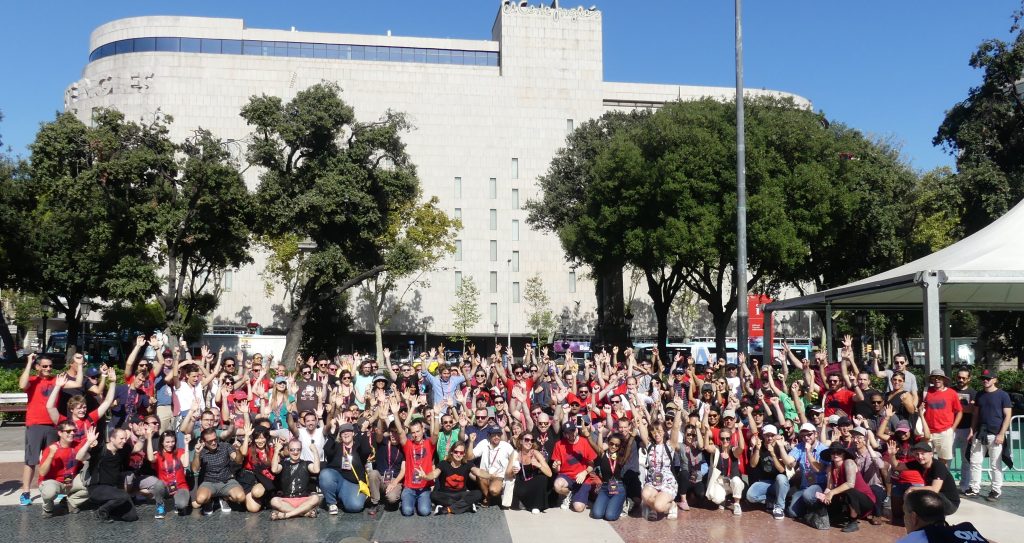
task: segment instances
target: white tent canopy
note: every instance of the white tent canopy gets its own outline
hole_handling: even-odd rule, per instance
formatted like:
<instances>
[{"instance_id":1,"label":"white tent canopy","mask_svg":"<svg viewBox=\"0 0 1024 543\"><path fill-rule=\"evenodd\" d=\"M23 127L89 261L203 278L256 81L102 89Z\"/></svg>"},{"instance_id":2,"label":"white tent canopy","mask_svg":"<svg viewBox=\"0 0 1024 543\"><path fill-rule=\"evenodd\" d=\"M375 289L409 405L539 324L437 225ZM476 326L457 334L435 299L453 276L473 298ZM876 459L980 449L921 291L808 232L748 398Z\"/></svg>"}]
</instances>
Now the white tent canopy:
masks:
<instances>
[{"instance_id":1,"label":"white tent canopy","mask_svg":"<svg viewBox=\"0 0 1024 543\"><path fill-rule=\"evenodd\" d=\"M955 309L986 310L1005 310L1024 309L1024 201L987 227L946 248L904 265L850 284L801 297L777 301L765 307L766 312L798 310L824 310L830 322L832 309L849 309L906 310L923 308L925 315L926 355L929 369L938 368L940 361L940 320L942 312Z\"/></svg>"}]
</instances>

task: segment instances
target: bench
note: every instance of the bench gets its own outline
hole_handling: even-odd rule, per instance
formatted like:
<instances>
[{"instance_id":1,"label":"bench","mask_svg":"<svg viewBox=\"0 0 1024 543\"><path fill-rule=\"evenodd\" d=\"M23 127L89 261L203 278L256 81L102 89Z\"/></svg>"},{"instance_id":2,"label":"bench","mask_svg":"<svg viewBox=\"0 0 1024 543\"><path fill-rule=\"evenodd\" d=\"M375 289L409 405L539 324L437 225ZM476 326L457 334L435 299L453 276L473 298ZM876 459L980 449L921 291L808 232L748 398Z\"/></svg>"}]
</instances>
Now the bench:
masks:
<instances>
[{"instance_id":1,"label":"bench","mask_svg":"<svg viewBox=\"0 0 1024 543\"><path fill-rule=\"evenodd\" d=\"M22 392L18 393L0 393L0 414L24 414L27 410L27 406L28 398L26 393ZM11 417L3 416L0 419L0 426L3 426L4 422Z\"/></svg>"}]
</instances>

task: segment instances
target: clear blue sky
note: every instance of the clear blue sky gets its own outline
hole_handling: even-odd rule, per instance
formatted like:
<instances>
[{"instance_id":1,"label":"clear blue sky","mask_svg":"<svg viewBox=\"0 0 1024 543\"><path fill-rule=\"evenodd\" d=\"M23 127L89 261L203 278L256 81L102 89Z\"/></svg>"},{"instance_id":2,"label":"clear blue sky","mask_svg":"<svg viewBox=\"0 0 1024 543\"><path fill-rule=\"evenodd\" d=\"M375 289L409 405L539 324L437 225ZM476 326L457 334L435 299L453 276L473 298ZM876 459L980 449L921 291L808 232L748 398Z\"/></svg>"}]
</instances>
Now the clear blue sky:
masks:
<instances>
[{"instance_id":1,"label":"clear blue sky","mask_svg":"<svg viewBox=\"0 0 1024 543\"><path fill-rule=\"evenodd\" d=\"M1009 39L1010 14L1021 5L1019 0L935 0L930 2L795 0L746 0L744 8L745 80L747 87L780 89L807 97L830 118L902 144L905 156L918 170L952 164L952 159L930 143L947 109L964 97L981 78L966 62L982 39ZM234 1L123 1L105 0L98 2L14 1L5 6L0 32L4 80L0 87L0 108L4 115L0 137L21 155L42 121L50 120L61 107L65 86L78 79L87 60L88 36L93 28L112 19L142 15L171 14L243 18L249 27L378 34L487 39L499 4L498 0L468 0L460 2L388 1ZM605 80L616 81L734 86L732 1L726 0L586 0L603 10ZM575 7L574 2L562 2L562 7Z\"/></svg>"}]
</instances>

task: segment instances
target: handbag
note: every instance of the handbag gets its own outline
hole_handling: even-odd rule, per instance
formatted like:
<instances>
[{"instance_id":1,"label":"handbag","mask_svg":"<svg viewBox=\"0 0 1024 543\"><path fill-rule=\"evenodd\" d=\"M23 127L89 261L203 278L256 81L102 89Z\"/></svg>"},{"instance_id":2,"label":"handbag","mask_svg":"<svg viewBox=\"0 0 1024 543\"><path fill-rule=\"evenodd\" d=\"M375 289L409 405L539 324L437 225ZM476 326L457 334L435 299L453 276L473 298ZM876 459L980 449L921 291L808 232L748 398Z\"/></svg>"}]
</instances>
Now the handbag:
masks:
<instances>
[{"instance_id":1,"label":"handbag","mask_svg":"<svg viewBox=\"0 0 1024 543\"><path fill-rule=\"evenodd\" d=\"M706 487L705 497L712 502L718 505L724 503L727 495L726 490L720 481L721 477L721 472L718 468L720 456L720 452L716 449L713 455L709 477Z\"/></svg>"},{"instance_id":2,"label":"handbag","mask_svg":"<svg viewBox=\"0 0 1024 543\"><path fill-rule=\"evenodd\" d=\"M356 477L358 484L358 492L368 497L370 496L370 491L368 483L367 470L365 463L364 466L364 477L359 479L357 472L353 469L353 473Z\"/></svg>"}]
</instances>

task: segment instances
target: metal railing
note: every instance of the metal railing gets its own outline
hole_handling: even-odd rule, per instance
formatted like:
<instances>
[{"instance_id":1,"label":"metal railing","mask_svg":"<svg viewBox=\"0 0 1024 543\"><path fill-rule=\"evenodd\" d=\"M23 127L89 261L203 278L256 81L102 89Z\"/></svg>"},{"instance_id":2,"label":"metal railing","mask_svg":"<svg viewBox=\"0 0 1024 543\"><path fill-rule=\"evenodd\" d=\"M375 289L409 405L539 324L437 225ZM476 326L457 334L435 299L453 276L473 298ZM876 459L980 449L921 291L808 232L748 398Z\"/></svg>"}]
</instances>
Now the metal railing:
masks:
<instances>
[{"instance_id":1,"label":"metal railing","mask_svg":"<svg viewBox=\"0 0 1024 543\"><path fill-rule=\"evenodd\" d=\"M1014 466L1011 468L1004 465L1004 472L1024 472L1024 415L1012 416L1008 432L1007 438L1004 442L1004 447L1009 447ZM953 459L949 467L951 472L958 477L964 461L962 450L958 449L954 451ZM991 469L988 467L982 467L983 477L990 474Z\"/></svg>"}]
</instances>

